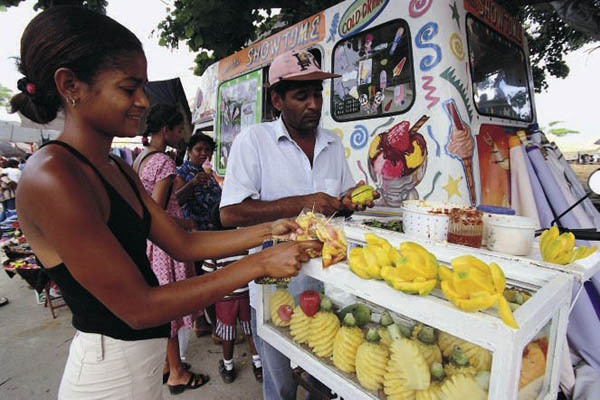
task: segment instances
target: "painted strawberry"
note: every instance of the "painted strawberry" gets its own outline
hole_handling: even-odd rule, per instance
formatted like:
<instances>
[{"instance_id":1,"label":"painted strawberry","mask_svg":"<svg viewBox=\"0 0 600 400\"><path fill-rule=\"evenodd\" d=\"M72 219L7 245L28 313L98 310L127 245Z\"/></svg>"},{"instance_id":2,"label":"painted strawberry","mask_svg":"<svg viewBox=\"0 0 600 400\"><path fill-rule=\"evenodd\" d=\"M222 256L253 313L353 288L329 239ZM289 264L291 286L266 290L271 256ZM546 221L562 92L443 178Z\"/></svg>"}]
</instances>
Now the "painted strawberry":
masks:
<instances>
[{"instance_id":1,"label":"painted strawberry","mask_svg":"<svg viewBox=\"0 0 600 400\"><path fill-rule=\"evenodd\" d=\"M300 294L299 299L299 305L304 313L309 317L311 317L316 314L319 309L321 299L319 293L315 291L311 290L306 290Z\"/></svg>"},{"instance_id":2,"label":"painted strawberry","mask_svg":"<svg viewBox=\"0 0 600 400\"><path fill-rule=\"evenodd\" d=\"M289 322L293 313L293 309L290 305L286 304L282 304L277 310L277 313L280 319L285 322Z\"/></svg>"}]
</instances>

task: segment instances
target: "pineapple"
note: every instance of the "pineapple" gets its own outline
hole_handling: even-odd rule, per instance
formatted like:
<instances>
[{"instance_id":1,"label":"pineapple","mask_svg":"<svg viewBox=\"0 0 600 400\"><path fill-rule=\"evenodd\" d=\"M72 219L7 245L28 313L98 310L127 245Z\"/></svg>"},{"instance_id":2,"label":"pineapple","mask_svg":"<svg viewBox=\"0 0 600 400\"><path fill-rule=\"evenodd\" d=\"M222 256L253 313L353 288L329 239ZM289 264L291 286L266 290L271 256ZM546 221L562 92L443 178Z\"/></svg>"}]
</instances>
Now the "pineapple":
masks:
<instances>
[{"instance_id":1,"label":"pineapple","mask_svg":"<svg viewBox=\"0 0 600 400\"><path fill-rule=\"evenodd\" d=\"M308 317L301 308L300 306L296 306L292 315L290 322L290 333L294 341L295 342L300 344L307 343L309 338L310 330L310 323L313 317Z\"/></svg>"},{"instance_id":2,"label":"pineapple","mask_svg":"<svg viewBox=\"0 0 600 400\"><path fill-rule=\"evenodd\" d=\"M282 327L286 327L290 325L290 321L286 321L282 320L277 310L283 305L289 305L293 310L294 306L294 302L293 298L287 289L286 291L287 285L281 283L277 284L277 289L273 295L271 296L269 304L270 308L270 314L272 323L276 326Z\"/></svg>"},{"instance_id":3,"label":"pineapple","mask_svg":"<svg viewBox=\"0 0 600 400\"><path fill-rule=\"evenodd\" d=\"M380 336L380 343L385 346L389 349L392 343L391 337L390 336L386 328L382 327L380 327L377 331Z\"/></svg>"},{"instance_id":4,"label":"pineapple","mask_svg":"<svg viewBox=\"0 0 600 400\"><path fill-rule=\"evenodd\" d=\"M492 354L491 352L476 345L465 341L448 333L440 331L438 337L438 344L442 352L445 357L450 357L453 351L455 344L459 346L467 357L471 366L475 368L478 371L490 371L492 362Z\"/></svg>"},{"instance_id":5,"label":"pineapple","mask_svg":"<svg viewBox=\"0 0 600 400\"><path fill-rule=\"evenodd\" d=\"M340 322L336 315L331 311L332 305L331 301L326 297L322 297L320 305L322 309L312 317L310 324L310 332L308 336L308 345L318 357L328 358L333 354L334 341L337 333L340 328Z\"/></svg>"},{"instance_id":6,"label":"pineapple","mask_svg":"<svg viewBox=\"0 0 600 400\"><path fill-rule=\"evenodd\" d=\"M465 355L460 346L456 345L455 344L453 352L449 359L449 363L443 368L447 376L452 376L458 374L465 374L474 375L478 373L477 369L471 366L466 355Z\"/></svg>"},{"instance_id":7,"label":"pineapple","mask_svg":"<svg viewBox=\"0 0 600 400\"><path fill-rule=\"evenodd\" d=\"M343 325L338 331L335 338L333 346L333 364L339 369L344 372L351 373L355 372L356 355L358 348L364 341L364 334L362 330L355 326L356 321L352 313L347 313L344 318Z\"/></svg>"},{"instance_id":8,"label":"pineapple","mask_svg":"<svg viewBox=\"0 0 600 400\"><path fill-rule=\"evenodd\" d=\"M437 342L437 330L431 327L421 324L417 324L413 330L412 337L417 344L426 361L430 365L435 362L442 363L442 354Z\"/></svg>"},{"instance_id":9,"label":"pineapple","mask_svg":"<svg viewBox=\"0 0 600 400\"><path fill-rule=\"evenodd\" d=\"M383 383L389 353L386 347L378 343L380 339L375 329L370 329L366 336L366 341L359 346L356 356L356 373L358 380L362 386L368 390L377 390L381 388Z\"/></svg>"},{"instance_id":10,"label":"pineapple","mask_svg":"<svg viewBox=\"0 0 600 400\"><path fill-rule=\"evenodd\" d=\"M388 348L388 350L392 343L391 338L387 330L387 326L393 324L394 322L391 316L387 310L382 313L380 319L380 323L381 327L377 331L380 337L380 343Z\"/></svg>"},{"instance_id":11,"label":"pineapple","mask_svg":"<svg viewBox=\"0 0 600 400\"><path fill-rule=\"evenodd\" d=\"M438 362L433 362L430 367L431 375L431 382L430 387L424 390L416 391L416 400L442 400L441 389L441 385L446 376L443 368L442 364Z\"/></svg>"},{"instance_id":12,"label":"pineapple","mask_svg":"<svg viewBox=\"0 0 600 400\"><path fill-rule=\"evenodd\" d=\"M440 390L442 395L441 398L445 400L487 400L487 393L481 388L472 375L468 374L456 374L446 379L442 385Z\"/></svg>"},{"instance_id":13,"label":"pineapple","mask_svg":"<svg viewBox=\"0 0 600 400\"><path fill-rule=\"evenodd\" d=\"M428 388L430 384L430 372L429 365L415 342L409 339L401 337L399 328L396 323L388 327L388 331L392 339L392 344L390 348L390 358L387 368L388 373L387 378L393 380L400 379L404 381L404 385L407 389L416 390L423 390Z\"/></svg>"}]
</instances>

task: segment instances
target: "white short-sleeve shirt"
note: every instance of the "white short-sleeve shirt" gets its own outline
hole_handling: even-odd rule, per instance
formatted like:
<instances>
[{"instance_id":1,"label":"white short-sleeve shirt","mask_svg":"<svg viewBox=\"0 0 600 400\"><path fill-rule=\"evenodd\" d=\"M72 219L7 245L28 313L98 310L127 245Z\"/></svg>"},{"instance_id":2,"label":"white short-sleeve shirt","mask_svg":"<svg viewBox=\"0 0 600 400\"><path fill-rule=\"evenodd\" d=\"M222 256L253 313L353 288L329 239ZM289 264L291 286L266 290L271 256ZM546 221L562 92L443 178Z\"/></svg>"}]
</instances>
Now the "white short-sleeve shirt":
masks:
<instances>
[{"instance_id":1,"label":"white short-sleeve shirt","mask_svg":"<svg viewBox=\"0 0 600 400\"><path fill-rule=\"evenodd\" d=\"M278 200L285 197L306 195L321 192L337 197L355 185L345 157L345 150L338 135L326 129L318 128L317 133L312 167L306 154L290 136L281 118L275 121L250 126L240 133L233 142L227 163L227 169L221 199L220 207L238 204L248 198L266 201ZM253 287L254 283L250 283L250 302L254 305Z\"/></svg>"}]
</instances>

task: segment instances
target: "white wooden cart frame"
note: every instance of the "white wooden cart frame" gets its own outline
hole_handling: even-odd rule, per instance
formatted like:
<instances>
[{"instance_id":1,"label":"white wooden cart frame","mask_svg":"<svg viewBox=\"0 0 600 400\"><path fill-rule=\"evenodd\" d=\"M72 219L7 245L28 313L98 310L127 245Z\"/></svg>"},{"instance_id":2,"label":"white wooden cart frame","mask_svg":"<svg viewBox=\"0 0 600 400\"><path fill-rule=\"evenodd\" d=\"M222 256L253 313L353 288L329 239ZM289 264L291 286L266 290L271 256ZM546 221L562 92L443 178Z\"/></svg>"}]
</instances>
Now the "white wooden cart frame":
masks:
<instances>
[{"instance_id":1,"label":"white wooden cart frame","mask_svg":"<svg viewBox=\"0 0 600 400\"><path fill-rule=\"evenodd\" d=\"M447 301L438 289L426 297L407 295L388 286L382 281L364 280L353 274L346 263L339 263L323 271L320 259L314 259L303 266L302 273L401 315L424 323L478 345L493 352L489 399L516 399L517 395L523 349L547 323L551 321L546 368L541 399L554 400L557 395L560 371L560 363L566 332L574 276L532 266L522 260L504 257L492 252L478 252L466 247L416 240L403 234L378 229L377 234L385 238L396 248L402 241L410 240L421 243L443 263L448 264L454 257L465 254L473 254L487 263L493 261L498 263L504 271L509 286L517 286L537 292L513 314L521 329L515 330L503 324L495 309L474 313L463 312ZM320 359L306 349L294 343L290 337L268 323L269 319L268 306L273 287L259 285L257 318L259 336L323 383L344 399L378 399L377 395L362 388L357 382ZM374 229L348 225L345 229L349 242L363 243L364 234Z\"/></svg>"}]
</instances>

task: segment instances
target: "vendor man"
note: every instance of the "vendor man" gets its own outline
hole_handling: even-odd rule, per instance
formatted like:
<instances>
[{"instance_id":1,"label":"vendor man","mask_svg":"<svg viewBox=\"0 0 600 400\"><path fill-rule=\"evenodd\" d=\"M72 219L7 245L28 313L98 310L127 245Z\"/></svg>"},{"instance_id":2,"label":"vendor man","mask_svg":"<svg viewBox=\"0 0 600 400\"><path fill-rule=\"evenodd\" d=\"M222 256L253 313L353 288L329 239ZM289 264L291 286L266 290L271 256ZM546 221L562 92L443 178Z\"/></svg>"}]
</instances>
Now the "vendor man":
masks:
<instances>
[{"instance_id":1,"label":"vendor man","mask_svg":"<svg viewBox=\"0 0 600 400\"><path fill-rule=\"evenodd\" d=\"M348 215L357 209L351 202L351 190L355 184L346 161L344 148L338 135L319 126L321 116L323 81L340 75L323 72L312 54L307 51L290 51L276 57L269 69L269 81L272 105L282 114L276 121L253 125L242 131L234 141L229 157L220 206L221 221L224 226L245 226L297 215L305 208L327 215ZM263 364L264 399L286 399L295 400L297 386L294 382L289 360L272 347L256 338ZM319 282L311 278L301 275L292 280L288 290L296 297L305 289L320 290ZM251 282L250 293L254 329L256 323L254 289Z\"/></svg>"}]
</instances>

